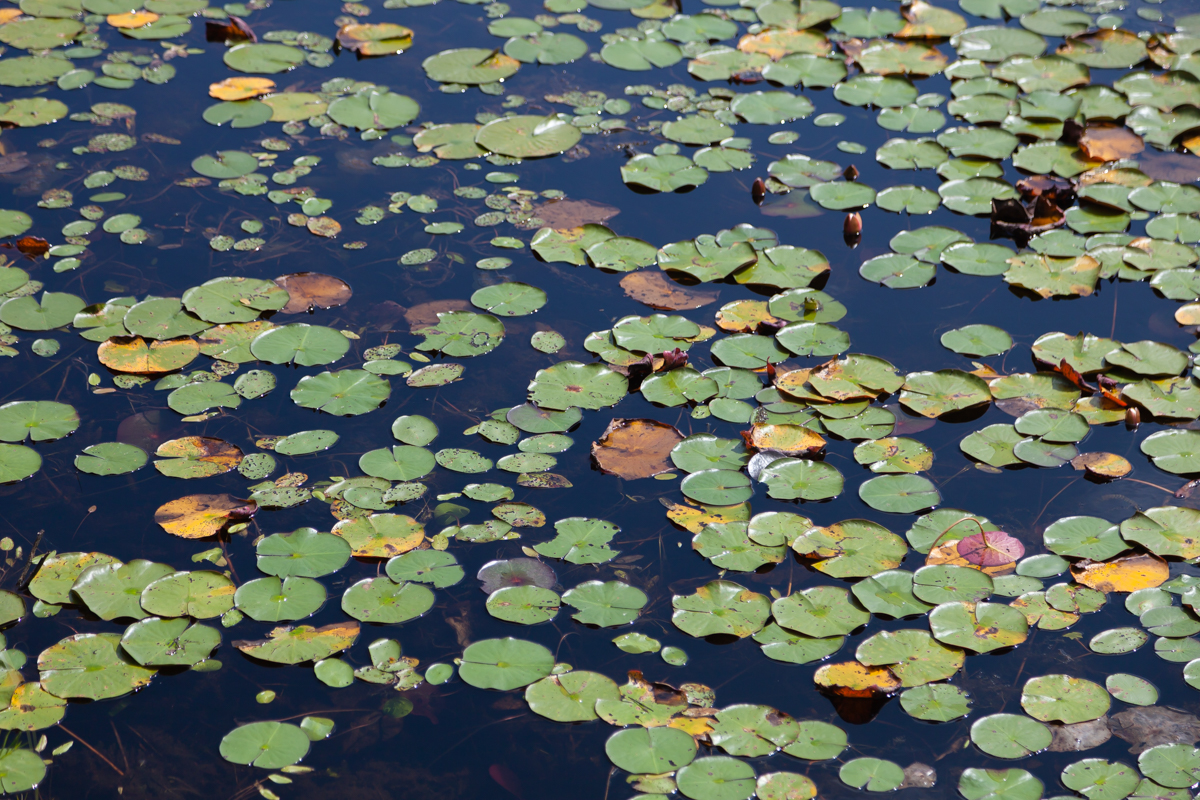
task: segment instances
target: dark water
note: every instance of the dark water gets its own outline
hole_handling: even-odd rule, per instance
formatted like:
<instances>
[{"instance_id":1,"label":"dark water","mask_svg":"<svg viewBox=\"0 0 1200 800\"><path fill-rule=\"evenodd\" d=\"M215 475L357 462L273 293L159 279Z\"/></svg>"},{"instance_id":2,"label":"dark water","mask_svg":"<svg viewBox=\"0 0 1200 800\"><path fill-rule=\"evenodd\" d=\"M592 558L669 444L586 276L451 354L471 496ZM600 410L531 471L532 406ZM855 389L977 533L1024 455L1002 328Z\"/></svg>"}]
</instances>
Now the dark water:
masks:
<instances>
[{"instance_id":1,"label":"dark water","mask_svg":"<svg viewBox=\"0 0 1200 800\"><path fill-rule=\"evenodd\" d=\"M4 131L3 148L70 165L29 184L0 185L0 205L32 214L35 233L53 241L78 211L36 208L42 188L70 188L83 205L85 172L126 163L148 168L150 181L110 185L130 195L105 211L139 213L153 240L139 247L96 233L82 269L56 276L45 262L20 264L51 290L77 293L90 303L125 294L171 296L223 274L266 278L307 269L347 279L356 293L345 307L314 313L313 323L358 331L362 338L340 366L354 366L364 348L392 340L411 350L420 337L378 330L371 310L386 300L406 306L466 296L501 277L541 286L550 300L535 316L506 319L507 340L496 353L466 361L466 380L435 390L406 389L397 378L385 408L357 418L332 418L295 407L285 391L310 369L274 368L281 388L209 422L185 425L149 387L97 396L88 391L87 374L99 371L92 346L69 331L45 334L63 344L51 360L31 355L23 334L20 356L0 361L0 400L55 399L76 405L85 421L74 437L37 446L46 463L32 480L0 488L0 531L27 549L43 530L42 550L92 550L193 568L190 556L214 545L170 538L151 521L154 508L189 491L243 493L248 482L235 472L185 485L146 468L130 476L103 478L77 472L71 460L86 445L116 439L118 423L135 413L160 413L162 436L220 436L252 452L255 436L329 427L342 437L332 452L280 460L315 480L356 473L359 454L392 443L387 427L398 414L426 414L441 427L436 447L471 447L494 459L513 450L461 432L494 409L519 404L532 373L563 359L591 360L582 339L625 315L649 313L620 289L615 276L488 247L490 236L530 233L471 227L456 237L428 236L420 215L407 211L368 228L353 224L354 210L402 190L438 197L442 208L428 220L470 219L488 208L451 194L456 185L490 185L455 161L424 169L372 167L370 157L397 148L387 143L310 137L279 158L318 154L323 160L303 182L331 201L344 233L332 242L287 225L266 198L175 186L197 154L225 149L259 149L250 143L279 131L277 123L250 130L215 128L202 121L208 83L232 75L198 23L182 41L206 51L173 61L179 75L165 87L139 83L129 91L20 89L4 95L59 97L75 111L105 100L137 108L136 134L157 133L182 139L182 146L142 143L126 153L76 156L69 149L106 130L65 120L52 127ZM415 710L399 720L385 711L394 690L359 682L341 691L327 688L305 667L277 667L249 660L228 645L231 639L260 638L273 626L247 619L224 635L219 672L162 671L144 691L114 701L71 703L63 724L111 763L81 745L53 760L39 797L256 797L265 772L226 763L216 752L222 736L239 723L319 714L338 722L332 739L314 745L293 785L264 785L288 798L482 798L631 797L634 793L604 755L605 722L562 725L532 714L516 692L488 693L455 681L407 693ZM1000 710L1019 713L1020 684L1032 675L1061 671L1101 682L1111 672L1132 672L1154 681L1165 704L1200 709L1178 666L1158 660L1148 648L1119 658L1090 654L1083 643L1108 626L1132 624L1119 596L1072 628L1083 641L1040 630L1013 653L969 657L955 683L973 692L976 707L967 719L939 725L912 720L892 699L869 724L850 724L812 686L815 668L771 662L750 639L723 644L690 638L670 624L670 598L715 577L716 568L690 550L690 535L667 522L659 497L679 501L678 482L624 482L593 470L587 449L614 416L655 418L692 432L735 437L742 426L653 406L634 393L612 411L586 412L556 470L575 484L566 492L514 488L551 519L594 515L622 526L613 547L639 559L618 567L652 599L634 628L689 652L687 667L669 667L655 655L625 655L609 642L618 631L587 629L561 613L553 623L526 628L490 618L473 575L488 560L521 556L520 547L548 539L547 529L524 529L521 540L451 547L469 578L442 591L429 615L401 626L366 626L347 660L366 665L366 643L390 635L423 665L455 659L466 641L512 635L542 643L561 661L622 680L630 668L662 682L701 682L715 688L718 708L741 702L772 704L799 718L833 720L850 732L847 753L935 765L940 781L926 793L949 798L963 766L1010 766L963 743L972 720ZM1185 348L1194 338L1171 320L1175 306L1139 283L1105 283L1093 297L1035 301L1000 281L940 271L932 287L894 291L863 281L856 269L902 229L944 223L986 242L989 221L940 211L915 219L872 208L863 213L865 237L855 250L844 244L837 212L798 220L768 217L751 202L749 185L771 161L793 151L858 167L863 183L939 185L933 171L892 173L873 162L874 149L894 135L874 124L874 112L840 105L829 90L807 90L819 113L837 110L848 118L839 128L816 128L809 119L784 126L801 134L793 146L766 143L775 127L739 125L736 134L753 137L757 164L744 172L715 174L693 193L635 194L619 180L626 144L647 152L658 140L639 132L584 137L585 158L532 160L511 168L523 189L551 190L620 207L611 229L661 245L746 222L776 230L781 243L819 249L833 265L825 290L846 305L852 350L887 358L902 372L967 366L967 360L938 346L943 330L984 322L1010 330L1018 345L1004 358L982 359L1004 373L1035 369L1027 346L1042 333L1086 331L1127 341L1154 339ZM931 473L947 507L969 509L1033 544L1050 521L1076 513L1123 519L1138 509L1166 503L1185 480L1153 469L1136 448L1157 427L1095 427L1084 448L1122 454L1135 464L1133 480L1100 486L1072 471L1023 469L991 474L974 468L956 447L966 433L1012 418L993 406L969 422L936 424L917 436L938 454ZM308 91L335 75L384 84L421 102L420 120L466 122L480 112L503 113L502 97L442 94L419 68L421 60L448 47L495 47L483 8L446 1L427 8L385 10L377 4L367 22L396 21L417 31L413 47L401 56L359 61L345 52L326 70L304 67L275 79ZM569 111L540 97L573 88L621 97L626 84L707 86L688 77L685 62L651 73L626 73L586 59L564 67L524 65L504 89L530 99L522 113ZM852 462L853 443L832 439L826 457L848 477L842 497L800 509L821 525L861 516L903 534L913 518L876 512L857 499L856 486L872 474ZM227 541L231 566L240 582L257 576L252 541L259 534L333 525L324 504L312 502L294 509L259 512L250 530ZM8 643L31 656L72 633L120 630L74 608L47 620L28 619L6 632ZM281 0L248 18L255 29L333 30L338 7L304 0ZM791 556L783 565L734 578L759 592L834 583ZM751 761L758 773L786 770L808 773L824 796L855 794L837 780L837 762L811 763L779 755ZM237 236L236 223L247 216L265 220L266 248L256 253L215 253L206 245L206 228ZM380 564L354 561L324 581L331 599L306 625L345 620L336 599L348 585L379 572ZM429 476L428 506L396 508L427 520L436 496L478 479L513 483L512 475L465 476L439 469ZM1012 764L1032 771L1057 795L1057 773L1080 754L1048 753ZM462 255L464 264L443 256L423 271L397 265L400 254L423 245ZM577 567L556 563L561 587L614 576L615 565ZM525 344L541 325L562 332L569 345L553 357ZM683 315L706 325L719 305L753 293L732 284L718 284L719 302ZM850 658L857 643L877 631L924 626L875 618L835 658ZM1085 756L1130 761L1126 744L1115 738ZM495 254L514 258L503 274L476 271L474 260ZM587 9L608 30L637 23L626 13ZM635 99L629 119L672 119L674 113L641 108ZM753 511L791 508L758 490ZM920 80L920 91L950 93L946 78ZM488 519L487 505L459 499L472 510L467 523ZM843 138L867 145L864 156L837 151ZM143 48L105 28L112 48ZM510 14L531 17L543 10L520 0ZM691 352L697 369L713 365L702 345ZM272 705L256 705L254 695L269 688L279 695ZM562 28L582 37L598 52L600 35ZM1095 70L1093 83L1109 83L1121 74ZM5 588L16 587L19 564L2 577ZM51 748L72 737L51 727ZM362 251L341 249L352 238L369 243ZM1166 29L1134 18L1125 12L1136 29ZM1169 18L1189 3L1161 6ZM921 566L911 551L903 569Z\"/></svg>"}]
</instances>

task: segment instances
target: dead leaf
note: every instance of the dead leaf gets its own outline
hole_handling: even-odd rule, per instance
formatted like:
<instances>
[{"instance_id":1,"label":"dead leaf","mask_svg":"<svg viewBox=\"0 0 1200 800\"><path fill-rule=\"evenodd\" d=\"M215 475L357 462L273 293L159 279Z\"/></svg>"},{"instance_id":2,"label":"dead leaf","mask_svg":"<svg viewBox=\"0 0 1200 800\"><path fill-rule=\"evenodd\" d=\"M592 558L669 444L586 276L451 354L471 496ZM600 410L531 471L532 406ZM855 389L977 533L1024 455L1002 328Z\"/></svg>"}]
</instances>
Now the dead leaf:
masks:
<instances>
[{"instance_id":1,"label":"dead leaf","mask_svg":"<svg viewBox=\"0 0 1200 800\"><path fill-rule=\"evenodd\" d=\"M111 14L106 17L107 22L114 27L121 29L133 29L143 27L157 21L160 17L157 13L146 11L133 11L131 12L116 14Z\"/></svg>"},{"instance_id":2,"label":"dead leaf","mask_svg":"<svg viewBox=\"0 0 1200 800\"><path fill-rule=\"evenodd\" d=\"M661 272L642 271L630 273L621 279L620 283L627 296L654 309L661 310L685 310L698 308L716 301L719 295L719 291L700 290L682 286L671 281Z\"/></svg>"},{"instance_id":3,"label":"dead leaf","mask_svg":"<svg viewBox=\"0 0 1200 800\"><path fill-rule=\"evenodd\" d=\"M1107 123L1089 124L1080 137L1078 143L1084 154L1089 159L1107 162L1116 161L1134 156L1144 150L1144 142L1141 136L1124 126Z\"/></svg>"},{"instance_id":4,"label":"dead leaf","mask_svg":"<svg viewBox=\"0 0 1200 800\"><path fill-rule=\"evenodd\" d=\"M750 431L742 433L748 445L756 450L774 452L794 457L816 454L825 447L826 440L814 431L799 425L779 424L775 425L754 425Z\"/></svg>"},{"instance_id":5,"label":"dead leaf","mask_svg":"<svg viewBox=\"0 0 1200 800\"><path fill-rule=\"evenodd\" d=\"M764 323L769 326L782 325L786 322L775 317L769 312L767 302L760 300L738 300L723 306L716 314L716 323L722 330L733 333L753 333Z\"/></svg>"},{"instance_id":6,"label":"dead leaf","mask_svg":"<svg viewBox=\"0 0 1200 800\"><path fill-rule=\"evenodd\" d=\"M673 470L669 457L672 448L685 437L672 425L649 419L626 419L616 418L611 421L601 438L592 444L592 455L602 472L629 480L646 478Z\"/></svg>"},{"instance_id":7,"label":"dead leaf","mask_svg":"<svg viewBox=\"0 0 1200 800\"><path fill-rule=\"evenodd\" d=\"M48 253L50 248L50 243L44 238L30 235L22 237L16 241L16 246L19 252L25 255L36 258L42 257Z\"/></svg>"},{"instance_id":8,"label":"dead leaf","mask_svg":"<svg viewBox=\"0 0 1200 800\"><path fill-rule=\"evenodd\" d=\"M438 324L438 313L469 310L472 306L468 301L460 299L448 299L444 300L431 301L413 306L404 312L404 319L408 322L412 329Z\"/></svg>"},{"instance_id":9,"label":"dead leaf","mask_svg":"<svg viewBox=\"0 0 1200 800\"><path fill-rule=\"evenodd\" d=\"M1118 479L1128 474L1132 468L1130 462L1124 458L1115 454L1104 452L1080 454L1071 460L1072 466L1077 470L1086 470L1089 475L1109 480Z\"/></svg>"},{"instance_id":10,"label":"dead leaf","mask_svg":"<svg viewBox=\"0 0 1200 800\"><path fill-rule=\"evenodd\" d=\"M811 30L806 27L800 29L792 28L771 27L757 34L747 34L738 41L737 49L744 53L762 53L777 61L788 54L803 53L823 56L833 48L821 31ZM735 80L750 82L761 79L761 68L750 68L735 76ZM853 51L855 42L862 43L852 39L840 43L843 50L849 54Z\"/></svg>"},{"instance_id":11,"label":"dead leaf","mask_svg":"<svg viewBox=\"0 0 1200 800\"><path fill-rule=\"evenodd\" d=\"M213 42L246 41L257 42L257 36L247 23L238 17L230 15L226 21L207 20L205 29L206 41Z\"/></svg>"},{"instance_id":12,"label":"dead leaf","mask_svg":"<svg viewBox=\"0 0 1200 800\"><path fill-rule=\"evenodd\" d=\"M1071 576L1079 583L1106 593L1115 592L1131 592L1141 589L1158 587L1170 577L1170 570L1166 560L1149 554L1137 554L1118 558L1105 562L1095 562L1086 559L1071 565Z\"/></svg>"},{"instance_id":13,"label":"dead leaf","mask_svg":"<svg viewBox=\"0 0 1200 800\"><path fill-rule=\"evenodd\" d=\"M888 694L900 688L902 683L887 667L868 667L857 661L845 662L825 665L819 668L814 675L814 680L818 686L831 690L834 694L844 697L870 697L876 694Z\"/></svg>"},{"instance_id":14,"label":"dead leaf","mask_svg":"<svg viewBox=\"0 0 1200 800\"><path fill-rule=\"evenodd\" d=\"M1138 754L1154 746L1165 744L1183 744L1194 745L1200 738L1200 718L1186 713L1161 706L1129 708L1110 717L1109 726L1112 733L1130 744L1129 752Z\"/></svg>"},{"instance_id":15,"label":"dead leaf","mask_svg":"<svg viewBox=\"0 0 1200 800\"><path fill-rule=\"evenodd\" d=\"M679 504L660 498L661 502L668 508L667 517L675 524L694 534L700 533L706 526L710 524L746 521L750 519L750 506L747 502L732 506L698 506Z\"/></svg>"},{"instance_id":16,"label":"dead leaf","mask_svg":"<svg viewBox=\"0 0 1200 800\"><path fill-rule=\"evenodd\" d=\"M1012 562L989 566L984 566L970 562L958 552L959 540L951 540L943 543L931 549L927 556L925 564L929 566L938 565L951 565L972 568L994 577L1009 574L1015 571L1016 564Z\"/></svg>"},{"instance_id":17,"label":"dead leaf","mask_svg":"<svg viewBox=\"0 0 1200 800\"><path fill-rule=\"evenodd\" d=\"M236 101L267 94L274 91L276 86L274 81L267 78L245 76L247 77L231 77L209 85L209 96L226 101Z\"/></svg>"},{"instance_id":18,"label":"dead leaf","mask_svg":"<svg viewBox=\"0 0 1200 800\"><path fill-rule=\"evenodd\" d=\"M330 275L314 272L301 272L277 277L275 282L289 292L290 300L281 312L285 314L293 314L306 313L315 308L327 309L344 305L351 297L353 293L349 284L339 278Z\"/></svg>"},{"instance_id":19,"label":"dead leaf","mask_svg":"<svg viewBox=\"0 0 1200 800\"><path fill-rule=\"evenodd\" d=\"M1097 720L1071 724L1048 724L1053 733L1053 738L1048 750L1052 752L1078 752L1094 748L1108 741L1112 735L1109 728L1107 716Z\"/></svg>"},{"instance_id":20,"label":"dead leaf","mask_svg":"<svg viewBox=\"0 0 1200 800\"><path fill-rule=\"evenodd\" d=\"M19 151L0 156L0 174L9 174L17 172L29 166L31 162L25 151Z\"/></svg>"},{"instance_id":21,"label":"dead leaf","mask_svg":"<svg viewBox=\"0 0 1200 800\"><path fill-rule=\"evenodd\" d=\"M257 507L253 501L240 499L228 494L200 494L187 496L165 503L156 510L153 520L169 533L188 539L204 538L218 534L230 520L249 518L255 514Z\"/></svg>"},{"instance_id":22,"label":"dead leaf","mask_svg":"<svg viewBox=\"0 0 1200 800\"><path fill-rule=\"evenodd\" d=\"M570 488L574 485L566 477L555 473L545 472L540 473L534 473L522 474L518 476L517 483L520 486L530 488Z\"/></svg>"},{"instance_id":23,"label":"dead leaf","mask_svg":"<svg viewBox=\"0 0 1200 800\"><path fill-rule=\"evenodd\" d=\"M548 202L534 209L534 215L543 221L546 226L558 230L563 230L582 226L588 224L601 224L620 213L620 208L589 200L569 200L561 199Z\"/></svg>"},{"instance_id":24,"label":"dead leaf","mask_svg":"<svg viewBox=\"0 0 1200 800\"><path fill-rule=\"evenodd\" d=\"M1161 153L1152 150L1144 153L1138 160L1138 169L1152 179L1182 183L1189 183L1200 180L1200 157L1181 153Z\"/></svg>"},{"instance_id":25,"label":"dead leaf","mask_svg":"<svg viewBox=\"0 0 1200 800\"><path fill-rule=\"evenodd\" d=\"M931 788L936 785L937 777L936 770L930 766L919 762L915 762L904 768L904 780L898 789L915 788Z\"/></svg>"},{"instance_id":26,"label":"dead leaf","mask_svg":"<svg viewBox=\"0 0 1200 800\"><path fill-rule=\"evenodd\" d=\"M1181 325L1200 325L1200 303L1192 302L1179 307L1174 314L1175 321Z\"/></svg>"}]
</instances>

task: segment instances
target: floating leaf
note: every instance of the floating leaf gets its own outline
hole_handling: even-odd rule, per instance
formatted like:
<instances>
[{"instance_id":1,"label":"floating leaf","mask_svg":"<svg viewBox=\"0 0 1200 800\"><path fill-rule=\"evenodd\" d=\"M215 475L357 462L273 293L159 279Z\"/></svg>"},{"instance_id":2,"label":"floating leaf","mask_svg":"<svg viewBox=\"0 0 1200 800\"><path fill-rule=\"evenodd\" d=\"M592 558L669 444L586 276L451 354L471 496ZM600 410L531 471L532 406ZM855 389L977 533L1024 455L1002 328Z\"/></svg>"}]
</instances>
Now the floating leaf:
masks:
<instances>
[{"instance_id":1,"label":"floating leaf","mask_svg":"<svg viewBox=\"0 0 1200 800\"><path fill-rule=\"evenodd\" d=\"M68 637L43 651L38 658L41 684L46 691L58 697L97 700L122 696L148 684L156 672L130 662L120 651L120 635L107 634L79 634Z\"/></svg>"},{"instance_id":2,"label":"floating leaf","mask_svg":"<svg viewBox=\"0 0 1200 800\"><path fill-rule=\"evenodd\" d=\"M1092 682L1064 675L1049 675L1030 679L1023 687L1021 698L1022 707L1032 716L1043 721L1058 721L1069 724L1101 718L1108 710L1110 705L1109 695L1102 687Z\"/></svg>"},{"instance_id":3,"label":"floating leaf","mask_svg":"<svg viewBox=\"0 0 1200 800\"><path fill-rule=\"evenodd\" d=\"M991 603L978 603L973 608L967 603L956 602L941 604L930 613L930 623L933 634L939 641L979 652L989 652L993 650L1018 644L1026 639L1028 626L1024 615L1015 609L1003 605Z\"/></svg>"},{"instance_id":4,"label":"floating leaf","mask_svg":"<svg viewBox=\"0 0 1200 800\"><path fill-rule=\"evenodd\" d=\"M1023 716L1012 714L994 714L979 719L971 726L970 733L972 742L987 754L1001 758L1021 758L1045 749L1050 745L1053 735L1046 725Z\"/></svg>"},{"instance_id":5,"label":"floating leaf","mask_svg":"<svg viewBox=\"0 0 1200 800\"><path fill-rule=\"evenodd\" d=\"M672 465L666 459L674 456L674 449L684 438L673 426L653 420L645 419L618 419L611 420L603 435L592 447L592 454L602 471L629 480L649 477L670 470Z\"/></svg>"},{"instance_id":6,"label":"floating leaf","mask_svg":"<svg viewBox=\"0 0 1200 800\"><path fill-rule=\"evenodd\" d=\"M671 599L674 610L672 620L678 628L693 636L700 637L722 633L744 638L761 629L770 615L770 603L765 596L752 592L733 582L718 580L701 586L691 595L676 595Z\"/></svg>"},{"instance_id":7,"label":"floating leaf","mask_svg":"<svg viewBox=\"0 0 1200 800\"><path fill-rule=\"evenodd\" d=\"M250 723L240 726L224 736L220 744L220 752L223 758L234 763L252 765L267 769L278 769L298 763L309 751L310 739L299 726L274 721Z\"/></svg>"},{"instance_id":8,"label":"floating leaf","mask_svg":"<svg viewBox=\"0 0 1200 800\"><path fill-rule=\"evenodd\" d=\"M463 654L459 674L465 682L475 687L505 691L526 686L549 675L555 660L550 651L535 643L512 638L480 640L467 647Z\"/></svg>"}]
</instances>

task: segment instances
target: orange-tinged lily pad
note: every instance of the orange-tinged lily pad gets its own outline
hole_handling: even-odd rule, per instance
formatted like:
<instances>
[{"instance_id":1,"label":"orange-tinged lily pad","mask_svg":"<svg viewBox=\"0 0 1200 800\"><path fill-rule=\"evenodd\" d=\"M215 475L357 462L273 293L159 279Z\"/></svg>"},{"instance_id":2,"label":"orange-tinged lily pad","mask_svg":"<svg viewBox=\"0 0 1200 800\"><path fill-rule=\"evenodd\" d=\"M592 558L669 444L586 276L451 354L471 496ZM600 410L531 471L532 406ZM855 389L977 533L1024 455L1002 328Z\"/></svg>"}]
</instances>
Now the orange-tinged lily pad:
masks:
<instances>
[{"instance_id":1,"label":"orange-tinged lily pad","mask_svg":"<svg viewBox=\"0 0 1200 800\"><path fill-rule=\"evenodd\" d=\"M181 478L197 478L208 477L230 471L236 468L244 457L240 448L218 438L191 436L167 441L158 447L154 454L164 458L154 462L155 467L164 475Z\"/></svg>"},{"instance_id":2,"label":"orange-tinged lily pad","mask_svg":"<svg viewBox=\"0 0 1200 800\"><path fill-rule=\"evenodd\" d=\"M267 94L275 90L276 85L274 81L268 78L248 77L231 77L209 85L209 95L220 100L231 101L242 100Z\"/></svg>"},{"instance_id":3,"label":"orange-tinged lily pad","mask_svg":"<svg viewBox=\"0 0 1200 800\"><path fill-rule=\"evenodd\" d=\"M119 14L111 14L107 16L107 22L114 27L125 29L131 29L143 27L158 20L161 17L156 13L142 10Z\"/></svg>"},{"instance_id":4,"label":"orange-tinged lily pad","mask_svg":"<svg viewBox=\"0 0 1200 800\"><path fill-rule=\"evenodd\" d=\"M1192 302L1179 307L1174 314L1175 321L1181 325L1200 325L1200 302Z\"/></svg>"},{"instance_id":5,"label":"orange-tinged lily pad","mask_svg":"<svg viewBox=\"0 0 1200 800\"><path fill-rule=\"evenodd\" d=\"M668 424L649 419L624 419L618 418L611 421L601 438L592 444L592 455L602 472L629 480L645 478L670 471L674 468L669 460L670 451L685 438L677 429Z\"/></svg>"},{"instance_id":6,"label":"orange-tinged lily pad","mask_svg":"<svg viewBox=\"0 0 1200 800\"><path fill-rule=\"evenodd\" d=\"M675 283L660 272L632 272L619 281L627 296L649 307L660 310L683 310L699 308L717 300L719 292L686 287Z\"/></svg>"},{"instance_id":7,"label":"orange-tinged lily pad","mask_svg":"<svg viewBox=\"0 0 1200 800\"><path fill-rule=\"evenodd\" d=\"M667 517L674 523L697 535L708 525L750 520L751 515L750 504L746 502L731 506L696 506L665 502L668 506Z\"/></svg>"},{"instance_id":8,"label":"orange-tinged lily pad","mask_svg":"<svg viewBox=\"0 0 1200 800\"><path fill-rule=\"evenodd\" d=\"M206 538L217 534L232 520L250 518L257 510L257 506L253 501L240 499L228 494L199 494L186 496L165 503L156 510L154 520L168 533L188 539Z\"/></svg>"},{"instance_id":9,"label":"orange-tinged lily pad","mask_svg":"<svg viewBox=\"0 0 1200 800\"><path fill-rule=\"evenodd\" d=\"M886 694L901 689L902 683L887 667L869 667L856 661L823 665L814 674L814 680L818 686L828 689L841 696L850 697L869 697L875 694Z\"/></svg>"},{"instance_id":10,"label":"orange-tinged lily pad","mask_svg":"<svg viewBox=\"0 0 1200 800\"><path fill-rule=\"evenodd\" d=\"M1091 124L1084 130L1077 144L1088 159L1107 162L1120 160L1134 156L1144 150L1143 138L1126 127L1113 124Z\"/></svg>"},{"instance_id":11,"label":"orange-tinged lily pad","mask_svg":"<svg viewBox=\"0 0 1200 800\"><path fill-rule=\"evenodd\" d=\"M743 434L749 446L759 450L768 450L794 456L810 455L817 453L825 447L826 440L818 434L800 425L778 424L776 425L754 425L751 430Z\"/></svg>"},{"instance_id":12,"label":"orange-tinged lily pad","mask_svg":"<svg viewBox=\"0 0 1200 800\"><path fill-rule=\"evenodd\" d=\"M721 307L716 314L716 323L723 331L753 333L763 323L774 325L782 324L782 321L773 316L769 311L766 301L744 299L731 302Z\"/></svg>"},{"instance_id":13,"label":"orange-tinged lily pad","mask_svg":"<svg viewBox=\"0 0 1200 800\"><path fill-rule=\"evenodd\" d=\"M770 28L760 33L743 36L739 41L737 49L745 53L760 53L777 60L792 54L827 55L832 49L832 45L820 30L811 29L795 30L775 28Z\"/></svg>"},{"instance_id":14,"label":"orange-tinged lily pad","mask_svg":"<svg viewBox=\"0 0 1200 800\"><path fill-rule=\"evenodd\" d=\"M311 217L306 221L306 226L310 232L316 235L328 238L336 237L342 230L340 223L329 217L322 216L320 217Z\"/></svg>"},{"instance_id":15,"label":"orange-tinged lily pad","mask_svg":"<svg viewBox=\"0 0 1200 800\"><path fill-rule=\"evenodd\" d=\"M1071 460L1072 466L1077 470L1085 470L1090 475L1100 478L1112 480L1126 476L1132 469L1130 462L1121 456L1112 453L1102 452L1080 454Z\"/></svg>"},{"instance_id":16,"label":"orange-tinged lily pad","mask_svg":"<svg viewBox=\"0 0 1200 800\"><path fill-rule=\"evenodd\" d=\"M101 364L110 369L118 372L140 374L151 374L175 371L187 365L200 354L200 344L190 337L148 341L140 337L113 337L101 343L98 348L98 357Z\"/></svg>"},{"instance_id":17,"label":"orange-tinged lily pad","mask_svg":"<svg viewBox=\"0 0 1200 800\"><path fill-rule=\"evenodd\" d=\"M1158 587L1170 577L1170 568L1164 559L1150 554L1137 554L1118 558L1105 562L1096 562L1085 560L1072 565L1071 570L1072 577L1079 583L1102 592L1133 592L1141 589Z\"/></svg>"}]
</instances>

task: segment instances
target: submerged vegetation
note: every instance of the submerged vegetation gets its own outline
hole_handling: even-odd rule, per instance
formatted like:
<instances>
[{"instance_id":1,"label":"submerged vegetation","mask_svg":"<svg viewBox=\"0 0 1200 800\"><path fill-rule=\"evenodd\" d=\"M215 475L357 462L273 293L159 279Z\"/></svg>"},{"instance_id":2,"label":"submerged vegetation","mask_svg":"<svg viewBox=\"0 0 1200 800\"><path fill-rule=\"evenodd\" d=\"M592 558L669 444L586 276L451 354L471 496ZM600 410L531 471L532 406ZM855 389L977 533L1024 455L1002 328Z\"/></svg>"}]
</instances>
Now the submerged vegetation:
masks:
<instances>
[{"instance_id":1,"label":"submerged vegetation","mask_svg":"<svg viewBox=\"0 0 1200 800\"><path fill-rule=\"evenodd\" d=\"M0 593L0 792L83 796L83 758L127 797L176 796L172 779L206 761L212 793L242 797L354 796L355 762L328 752L343 733L390 724L469 691L511 718L586 734L545 733L547 756L608 779L572 787L581 796L679 794L692 800L783 800L918 788L975 800L1030 800L1073 792L1091 800L1181 800L1200 780L1200 716L1200 587L1200 389L1194 364L1200 315L1200 15L1139 0L979 0L846 9L829 0L717 0L692 8L673 0L441 1L346 2L331 15L294 0L209 5L207 0L25 0L1 10L0 192L0 482L8 525ZM196 725L187 760L160 750L131 763L113 718L195 675L210 681L172 709ZM424 763L419 794L469 794ZM919 744L875 731L889 705ZM529 791L501 761L489 778L522 800ZM421 732L438 754L461 745ZM349 727L337 715L367 710L368 721Z\"/></svg>"}]
</instances>

